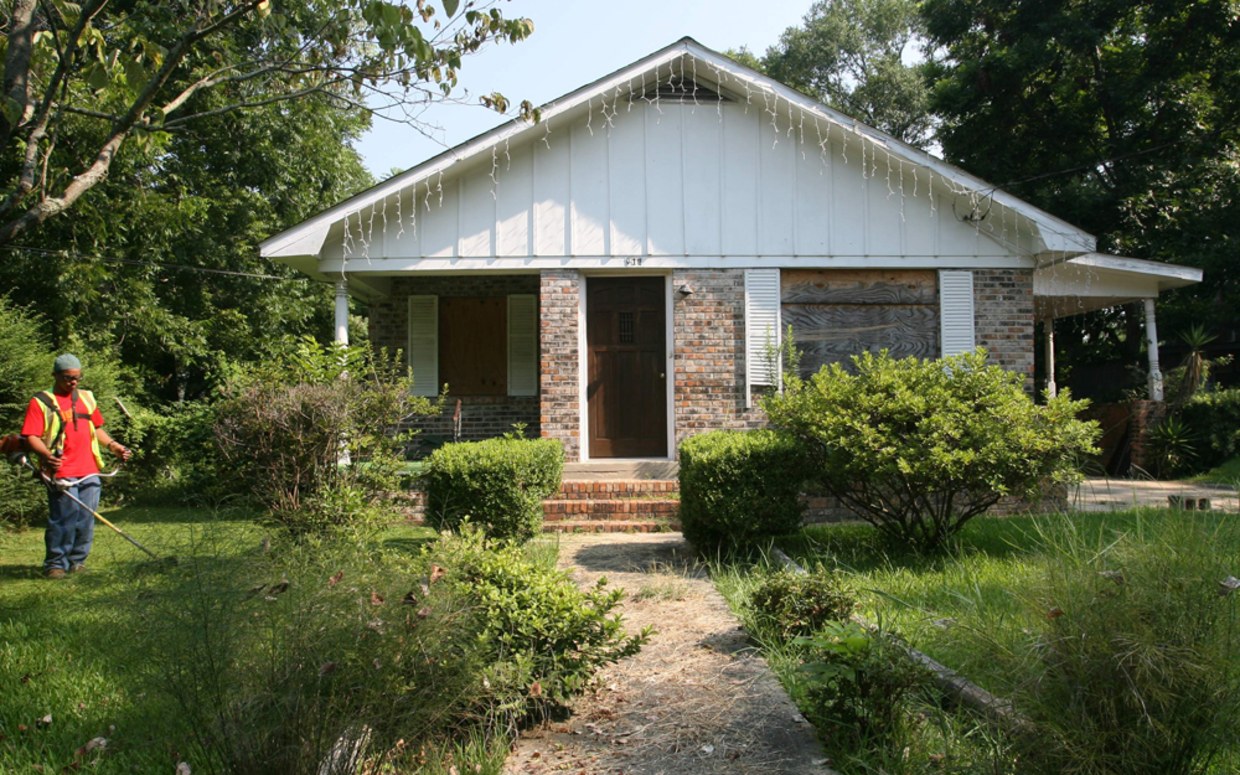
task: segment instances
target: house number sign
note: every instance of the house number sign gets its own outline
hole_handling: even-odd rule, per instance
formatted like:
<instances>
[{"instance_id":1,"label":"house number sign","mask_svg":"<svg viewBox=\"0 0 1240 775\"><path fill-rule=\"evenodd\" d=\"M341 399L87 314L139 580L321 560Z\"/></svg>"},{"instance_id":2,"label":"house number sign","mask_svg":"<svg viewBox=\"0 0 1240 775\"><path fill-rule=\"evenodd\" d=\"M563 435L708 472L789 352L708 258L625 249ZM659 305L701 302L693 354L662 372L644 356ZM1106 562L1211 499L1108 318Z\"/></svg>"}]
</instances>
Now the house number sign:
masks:
<instances>
[{"instance_id":1,"label":"house number sign","mask_svg":"<svg viewBox=\"0 0 1240 775\"><path fill-rule=\"evenodd\" d=\"M644 259L641 257L626 257L624 260L624 266L629 267L638 267L642 266Z\"/></svg>"}]
</instances>

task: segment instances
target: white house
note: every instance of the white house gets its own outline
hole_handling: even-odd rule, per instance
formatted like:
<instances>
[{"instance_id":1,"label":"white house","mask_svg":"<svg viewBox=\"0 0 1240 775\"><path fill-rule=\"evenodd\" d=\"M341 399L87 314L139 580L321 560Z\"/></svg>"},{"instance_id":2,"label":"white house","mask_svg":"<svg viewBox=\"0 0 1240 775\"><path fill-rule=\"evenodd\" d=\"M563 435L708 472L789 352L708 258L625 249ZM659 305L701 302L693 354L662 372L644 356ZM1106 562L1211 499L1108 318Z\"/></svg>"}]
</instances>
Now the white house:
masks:
<instances>
[{"instance_id":1,"label":"white house","mask_svg":"<svg viewBox=\"0 0 1240 775\"><path fill-rule=\"evenodd\" d=\"M501 434L514 423L563 441L568 461L627 458L673 459L679 440L705 429L747 427L759 422L751 398L777 378L770 352L790 325L809 369L868 348L933 358L985 346L995 362L1032 378L1035 322L1144 299L1150 340L1155 343L1154 302L1160 291L1200 281L1197 269L1099 254L1092 236L924 152L918 151L686 38L544 106L540 124L512 121L440 155L263 242L262 254L337 286L337 336L344 340L348 294L368 300L372 341L407 353L419 392L434 394L444 382L461 403L465 438ZM1153 391L1160 390L1156 345L1150 348Z\"/></svg>"}]
</instances>

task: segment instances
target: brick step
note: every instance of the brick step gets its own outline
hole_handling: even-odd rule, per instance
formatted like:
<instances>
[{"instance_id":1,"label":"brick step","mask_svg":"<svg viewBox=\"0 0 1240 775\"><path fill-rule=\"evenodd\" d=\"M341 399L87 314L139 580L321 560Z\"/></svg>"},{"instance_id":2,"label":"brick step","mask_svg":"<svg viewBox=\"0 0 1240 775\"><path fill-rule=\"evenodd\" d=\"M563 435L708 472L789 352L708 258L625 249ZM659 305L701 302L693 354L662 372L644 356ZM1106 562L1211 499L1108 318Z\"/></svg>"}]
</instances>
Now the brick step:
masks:
<instances>
[{"instance_id":1,"label":"brick step","mask_svg":"<svg viewBox=\"0 0 1240 775\"><path fill-rule=\"evenodd\" d=\"M646 533L679 531L679 523L662 520L624 520L606 521L584 520L573 520L571 521L549 521L544 523L543 533Z\"/></svg>"},{"instance_id":2,"label":"brick step","mask_svg":"<svg viewBox=\"0 0 1240 775\"><path fill-rule=\"evenodd\" d=\"M576 500L548 500L543 502L544 515L548 519L590 518L605 519L636 517L675 517L679 511L679 501L664 499L601 499L589 500L580 499Z\"/></svg>"},{"instance_id":3,"label":"brick step","mask_svg":"<svg viewBox=\"0 0 1240 775\"><path fill-rule=\"evenodd\" d=\"M600 481L564 481L557 496L551 500L582 500L599 498L648 498L677 496L679 492L679 484L677 480L602 480Z\"/></svg>"}]
</instances>

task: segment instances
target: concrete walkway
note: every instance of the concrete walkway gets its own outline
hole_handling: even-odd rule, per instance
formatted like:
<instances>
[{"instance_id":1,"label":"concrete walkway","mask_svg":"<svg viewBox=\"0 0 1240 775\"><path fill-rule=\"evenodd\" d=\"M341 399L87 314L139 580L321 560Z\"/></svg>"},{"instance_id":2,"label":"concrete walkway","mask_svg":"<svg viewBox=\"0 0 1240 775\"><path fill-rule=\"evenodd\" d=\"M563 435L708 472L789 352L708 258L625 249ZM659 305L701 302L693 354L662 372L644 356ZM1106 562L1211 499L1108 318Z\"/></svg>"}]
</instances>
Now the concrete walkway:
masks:
<instances>
[{"instance_id":1,"label":"concrete walkway","mask_svg":"<svg viewBox=\"0 0 1240 775\"><path fill-rule=\"evenodd\" d=\"M1211 485L1201 485L1176 481L1149 481L1103 478L1088 478L1069 496L1069 507L1075 510L1089 512L1122 510L1138 507L1169 508L1174 498L1184 508L1220 511L1235 513L1240 512L1240 488Z\"/></svg>"}]
</instances>

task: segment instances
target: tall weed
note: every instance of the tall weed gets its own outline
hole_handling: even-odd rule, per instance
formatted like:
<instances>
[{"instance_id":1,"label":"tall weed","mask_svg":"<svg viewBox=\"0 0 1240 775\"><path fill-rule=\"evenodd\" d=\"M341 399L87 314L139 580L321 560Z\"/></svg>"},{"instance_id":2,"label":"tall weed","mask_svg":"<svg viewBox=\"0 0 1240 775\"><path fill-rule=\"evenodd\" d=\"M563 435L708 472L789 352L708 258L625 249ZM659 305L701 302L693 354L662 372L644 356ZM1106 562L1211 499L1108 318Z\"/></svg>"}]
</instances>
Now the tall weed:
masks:
<instances>
[{"instance_id":1,"label":"tall weed","mask_svg":"<svg viewBox=\"0 0 1240 775\"><path fill-rule=\"evenodd\" d=\"M1070 773L1188 773L1202 771L1233 744L1233 731L1240 720L1240 683L1236 671L1236 596L1228 579L1236 570L1234 557L1217 547L1235 545L1218 534L1234 528L1187 517L1148 525L1139 521L1131 531L1117 535L1083 530L1067 519L1042 527L1041 536L1050 549L1044 576L1020 594L1033 626L1015 673L1029 677L1013 688L1016 706L1036 720L1040 733L1025 755L1047 771Z\"/></svg>"}]
</instances>

